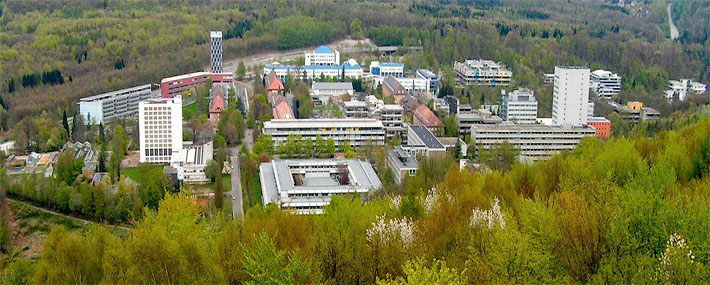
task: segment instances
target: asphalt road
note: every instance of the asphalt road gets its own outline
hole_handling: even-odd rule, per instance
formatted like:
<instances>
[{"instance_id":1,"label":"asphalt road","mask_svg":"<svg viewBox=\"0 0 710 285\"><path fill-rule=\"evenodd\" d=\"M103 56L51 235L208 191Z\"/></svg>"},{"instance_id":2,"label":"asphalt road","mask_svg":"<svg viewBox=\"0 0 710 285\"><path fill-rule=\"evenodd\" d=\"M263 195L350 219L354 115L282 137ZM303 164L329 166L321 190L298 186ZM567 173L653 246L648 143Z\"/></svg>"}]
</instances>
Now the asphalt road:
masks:
<instances>
[{"instance_id":1,"label":"asphalt road","mask_svg":"<svg viewBox=\"0 0 710 285\"><path fill-rule=\"evenodd\" d=\"M672 16L671 10L672 8L672 3L668 3L667 7L667 11L669 19L670 32L671 40L674 40L678 38L679 36L679 32L676 26L673 21Z\"/></svg>"},{"instance_id":2,"label":"asphalt road","mask_svg":"<svg viewBox=\"0 0 710 285\"><path fill-rule=\"evenodd\" d=\"M241 183L239 162L239 158L238 149L232 149L231 158L232 167L231 176L232 190L230 193L233 199L232 204L232 214L233 218L238 219L242 219L244 215L243 205L243 201Z\"/></svg>"}]
</instances>

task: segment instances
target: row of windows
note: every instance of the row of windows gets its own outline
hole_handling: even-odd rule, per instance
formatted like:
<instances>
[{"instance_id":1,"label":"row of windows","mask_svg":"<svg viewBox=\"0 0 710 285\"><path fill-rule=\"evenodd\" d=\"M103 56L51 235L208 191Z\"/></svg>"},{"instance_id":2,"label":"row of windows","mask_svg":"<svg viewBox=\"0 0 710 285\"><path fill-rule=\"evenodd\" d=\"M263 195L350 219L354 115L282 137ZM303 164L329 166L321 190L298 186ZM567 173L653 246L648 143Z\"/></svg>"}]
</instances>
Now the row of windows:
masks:
<instances>
[{"instance_id":1,"label":"row of windows","mask_svg":"<svg viewBox=\"0 0 710 285\"><path fill-rule=\"evenodd\" d=\"M168 156L172 155L172 149L170 148L161 148L157 149L149 148L147 149L145 149L145 156Z\"/></svg>"}]
</instances>

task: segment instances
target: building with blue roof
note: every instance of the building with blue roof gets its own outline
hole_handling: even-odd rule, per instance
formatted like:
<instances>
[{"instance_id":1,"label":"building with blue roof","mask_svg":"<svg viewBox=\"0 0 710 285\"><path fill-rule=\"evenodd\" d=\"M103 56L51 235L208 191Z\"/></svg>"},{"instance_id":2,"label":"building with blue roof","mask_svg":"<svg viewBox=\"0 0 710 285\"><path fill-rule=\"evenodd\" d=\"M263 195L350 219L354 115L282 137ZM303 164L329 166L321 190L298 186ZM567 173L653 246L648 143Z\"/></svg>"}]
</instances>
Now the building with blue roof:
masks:
<instances>
[{"instance_id":1,"label":"building with blue roof","mask_svg":"<svg viewBox=\"0 0 710 285\"><path fill-rule=\"evenodd\" d=\"M272 64L268 64L264 66L264 77L272 71L283 81L286 82L288 73L290 73L295 78L299 78L309 80L323 77L326 78L335 78L339 79L348 78L354 78L358 79L362 77L363 72L361 66L353 58L341 64L335 65L284 65L276 63Z\"/></svg>"},{"instance_id":2,"label":"building with blue roof","mask_svg":"<svg viewBox=\"0 0 710 285\"><path fill-rule=\"evenodd\" d=\"M404 63L396 63L386 62L372 61L370 65L370 73L375 76L380 76L385 78L391 75L398 78L404 77Z\"/></svg>"},{"instance_id":3,"label":"building with blue roof","mask_svg":"<svg viewBox=\"0 0 710 285\"><path fill-rule=\"evenodd\" d=\"M340 65L340 55L338 51L330 48L324 45L323 45L310 52L305 52L305 66L320 65Z\"/></svg>"}]
</instances>

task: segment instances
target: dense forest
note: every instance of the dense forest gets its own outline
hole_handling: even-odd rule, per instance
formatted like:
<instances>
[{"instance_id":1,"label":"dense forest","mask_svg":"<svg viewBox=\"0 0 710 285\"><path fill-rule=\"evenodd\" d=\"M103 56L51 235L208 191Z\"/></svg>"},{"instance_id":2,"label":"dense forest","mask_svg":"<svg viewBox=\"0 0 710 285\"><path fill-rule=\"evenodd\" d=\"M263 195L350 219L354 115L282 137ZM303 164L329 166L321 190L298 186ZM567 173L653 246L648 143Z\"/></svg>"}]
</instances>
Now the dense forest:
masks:
<instances>
[{"instance_id":1,"label":"dense forest","mask_svg":"<svg viewBox=\"0 0 710 285\"><path fill-rule=\"evenodd\" d=\"M273 206L262 209L259 204L250 209L242 221L201 215L186 194L168 194L156 210L147 207L128 237L122 240L99 225L85 232L70 232L61 226L54 228L46 240L41 258L35 263L19 260L8 265L6 279L11 283L256 283L309 283L332 282L340 284L367 283L395 284L452 283L647 283L696 284L709 282L710 265L710 117L696 118L690 124L673 131L661 131L655 137L621 138L605 142L596 138L585 139L575 151L535 164L514 164L510 170L479 173L459 169L448 160L429 160L422 163L420 170L401 187L370 196L335 198L320 216L290 214ZM4 179L0 179L0 187L8 187Z\"/></svg>"},{"instance_id":2,"label":"dense forest","mask_svg":"<svg viewBox=\"0 0 710 285\"><path fill-rule=\"evenodd\" d=\"M224 51L226 59L276 50L311 46L350 36L367 36L379 45L423 46L423 51L404 58L411 68L427 67L451 77L451 62L468 58L488 58L501 61L513 68L515 85L540 89L541 104L548 104L549 91L540 86L539 76L552 71L556 64L582 64L616 71L624 76L624 99L643 99L667 115L677 108L660 99L668 78L692 78L705 82L709 80L710 52L704 40L707 30L707 20L689 21L684 19L708 19L707 3L700 1L681 1L673 7L683 36L679 42L669 42L665 1L650 1L633 9L615 9L601 1L514 1L498 0L373 2L365 1L344 4L332 1L139 1L30 1L2 0L0 20L0 116L3 122L0 127L6 130L27 115L45 112L58 120L63 109L75 110L75 102L81 97L159 80L164 77L199 70L208 63L208 30L215 29L225 31ZM496 93L468 89L463 95L479 97Z\"/></svg>"}]
</instances>

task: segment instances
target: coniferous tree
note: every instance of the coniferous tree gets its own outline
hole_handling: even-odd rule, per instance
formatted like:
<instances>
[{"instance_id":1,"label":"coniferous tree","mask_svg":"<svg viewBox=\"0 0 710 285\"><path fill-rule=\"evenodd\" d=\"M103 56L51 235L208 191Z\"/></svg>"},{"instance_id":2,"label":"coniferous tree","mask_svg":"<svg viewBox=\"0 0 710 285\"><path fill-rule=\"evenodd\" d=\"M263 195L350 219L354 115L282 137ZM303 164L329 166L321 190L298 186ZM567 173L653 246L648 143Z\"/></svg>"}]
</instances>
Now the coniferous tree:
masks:
<instances>
[{"instance_id":1,"label":"coniferous tree","mask_svg":"<svg viewBox=\"0 0 710 285\"><path fill-rule=\"evenodd\" d=\"M68 122L67 116L66 114L66 110L63 110L63 116L62 120L63 126L67 133L67 136L71 136L70 128Z\"/></svg>"}]
</instances>

